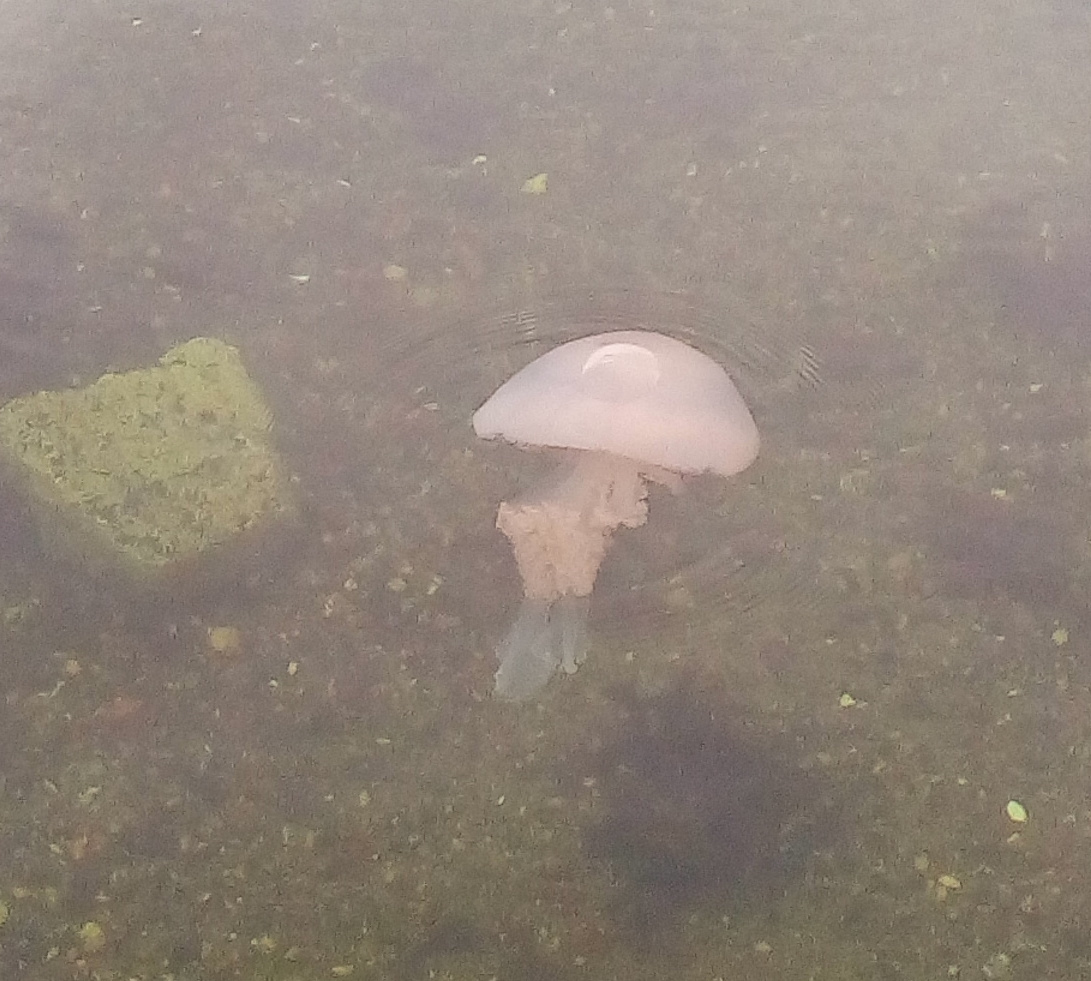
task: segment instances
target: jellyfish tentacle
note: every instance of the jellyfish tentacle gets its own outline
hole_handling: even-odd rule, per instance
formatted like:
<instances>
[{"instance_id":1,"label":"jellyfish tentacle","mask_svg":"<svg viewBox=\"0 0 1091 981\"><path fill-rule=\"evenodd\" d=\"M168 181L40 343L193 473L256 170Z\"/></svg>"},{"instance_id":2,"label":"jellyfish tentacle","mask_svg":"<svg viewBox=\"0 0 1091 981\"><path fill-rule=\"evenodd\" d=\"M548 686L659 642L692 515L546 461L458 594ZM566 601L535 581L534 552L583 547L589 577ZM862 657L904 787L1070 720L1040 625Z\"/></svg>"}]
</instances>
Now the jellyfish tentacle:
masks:
<instances>
[{"instance_id":1,"label":"jellyfish tentacle","mask_svg":"<svg viewBox=\"0 0 1091 981\"><path fill-rule=\"evenodd\" d=\"M587 626L590 607L590 596L581 596L566 594L556 600L550 612L550 619L560 656L560 667L568 674L574 674L586 658L588 646L588 630Z\"/></svg>"},{"instance_id":2,"label":"jellyfish tentacle","mask_svg":"<svg viewBox=\"0 0 1091 981\"><path fill-rule=\"evenodd\" d=\"M495 691L498 696L515 701L523 701L532 697L545 686L555 672L561 660L559 649L555 643L550 618L551 602L542 599L527 597L523 601L515 621L497 648L500 665L495 676Z\"/></svg>"},{"instance_id":3,"label":"jellyfish tentacle","mask_svg":"<svg viewBox=\"0 0 1091 981\"><path fill-rule=\"evenodd\" d=\"M515 622L496 649L500 664L495 676L497 695L507 700L524 701L535 696L559 668L568 674L574 673L586 658L588 642L587 622L590 609L590 597L565 594L552 601L529 597L524 598Z\"/></svg>"}]
</instances>

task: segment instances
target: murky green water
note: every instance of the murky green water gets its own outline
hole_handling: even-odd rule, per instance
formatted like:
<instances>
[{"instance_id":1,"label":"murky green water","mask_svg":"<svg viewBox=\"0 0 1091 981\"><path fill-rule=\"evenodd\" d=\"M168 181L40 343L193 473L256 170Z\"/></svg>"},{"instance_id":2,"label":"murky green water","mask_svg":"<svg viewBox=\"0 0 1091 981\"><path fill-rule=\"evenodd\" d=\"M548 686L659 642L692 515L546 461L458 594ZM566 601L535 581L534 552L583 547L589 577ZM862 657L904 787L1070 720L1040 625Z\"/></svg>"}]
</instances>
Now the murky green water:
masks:
<instances>
[{"instance_id":1,"label":"murky green water","mask_svg":"<svg viewBox=\"0 0 1091 981\"><path fill-rule=\"evenodd\" d=\"M276 438L302 502L301 528L225 585L192 573L170 590L123 589L41 544L26 505L10 486L0 499L0 643L6 700L0 723L0 974L6 979L672 979L1079 979L1091 971L1088 776L1091 693L1087 479L1091 337L1091 133L1086 124L1091 11L1076 0L1006 3L535 4L32 4L8 0L0 57L0 400L152 363L173 344L201 334L234 343L273 406ZM560 340L611 323L667 329L720 356L738 378L765 439L758 464L733 480L693 479L681 497L653 490L648 526L619 534L595 590L589 662L529 706L493 700L494 649L520 602L517 573L494 512L546 468L535 455L474 440L469 415L507 375Z\"/></svg>"}]
</instances>

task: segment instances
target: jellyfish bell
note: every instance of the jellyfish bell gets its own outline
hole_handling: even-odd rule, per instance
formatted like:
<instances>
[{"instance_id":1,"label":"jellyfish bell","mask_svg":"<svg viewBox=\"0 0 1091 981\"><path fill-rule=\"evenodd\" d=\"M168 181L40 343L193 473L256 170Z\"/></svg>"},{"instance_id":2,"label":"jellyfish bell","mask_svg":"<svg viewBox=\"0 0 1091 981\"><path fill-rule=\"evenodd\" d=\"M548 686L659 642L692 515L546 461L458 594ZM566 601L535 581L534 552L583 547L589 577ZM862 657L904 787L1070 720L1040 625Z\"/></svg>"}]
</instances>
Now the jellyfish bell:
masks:
<instances>
[{"instance_id":1,"label":"jellyfish bell","mask_svg":"<svg viewBox=\"0 0 1091 981\"><path fill-rule=\"evenodd\" d=\"M714 472L729 476L746 468L757 455L759 439L754 420L734 384L719 363L679 340L653 332L623 331L588 336L562 345L533 361L505 382L473 415L476 435L489 439L500 438L516 444L607 452L680 473Z\"/></svg>"},{"instance_id":2,"label":"jellyfish bell","mask_svg":"<svg viewBox=\"0 0 1091 981\"><path fill-rule=\"evenodd\" d=\"M501 386L474 414L473 427L479 438L504 440L525 447L548 447L570 451L566 462L540 487L514 501L501 502L496 525L511 542L523 583L524 598L516 621L498 647L497 695L519 701L535 696L559 668L571 674L585 658L590 597L599 568L617 527L636 528L647 521L647 479L673 486L681 475L708 472L729 476L747 468L756 457L760 441L754 420L732 380L717 362L681 341L651 331L617 331L585 337L559 346L527 365Z\"/></svg>"}]
</instances>

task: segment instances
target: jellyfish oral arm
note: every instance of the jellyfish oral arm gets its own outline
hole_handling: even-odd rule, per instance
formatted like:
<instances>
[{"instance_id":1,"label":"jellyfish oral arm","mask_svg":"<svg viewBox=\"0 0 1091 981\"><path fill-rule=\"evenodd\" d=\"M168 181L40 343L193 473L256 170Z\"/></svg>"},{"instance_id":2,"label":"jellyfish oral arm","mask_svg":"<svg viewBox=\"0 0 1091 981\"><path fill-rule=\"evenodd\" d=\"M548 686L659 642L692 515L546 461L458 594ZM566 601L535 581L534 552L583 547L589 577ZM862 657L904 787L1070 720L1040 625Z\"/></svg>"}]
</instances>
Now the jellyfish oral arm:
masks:
<instances>
[{"instance_id":1,"label":"jellyfish oral arm","mask_svg":"<svg viewBox=\"0 0 1091 981\"><path fill-rule=\"evenodd\" d=\"M496 525L511 541L524 587L524 599L513 627L498 647L497 694L517 700L533 697L559 667L569 673L575 672L586 656L587 636L586 623L595 579L615 528L641 526L647 519L646 487L639 463L612 454L580 451L540 489L522 500L501 503Z\"/></svg>"}]
</instances>

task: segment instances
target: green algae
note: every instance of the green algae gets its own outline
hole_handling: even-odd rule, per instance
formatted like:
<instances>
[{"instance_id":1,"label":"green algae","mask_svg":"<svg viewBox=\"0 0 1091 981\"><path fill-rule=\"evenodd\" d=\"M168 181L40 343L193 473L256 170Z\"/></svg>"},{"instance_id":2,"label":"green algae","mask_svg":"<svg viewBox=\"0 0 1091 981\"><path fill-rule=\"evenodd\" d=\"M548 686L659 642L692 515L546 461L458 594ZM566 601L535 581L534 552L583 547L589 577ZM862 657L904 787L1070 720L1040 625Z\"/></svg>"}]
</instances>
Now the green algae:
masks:
<instances>
[{"instance_id":1,"label":"green algae","mask_svg":"<svg viewBox=\"0 0 1091 981\"><path fill-rule=\"evenodd\" d=\"M271 440L271 413L234 347L213 338L196 338L170 349L155 367L105 375L82 389L42 392L10 401L0 408L0 459L30 500L46 538L83 558L111 560L139 576L155 575L182 560L193 559L295 509L288 478Z\"/></svg>"}]
</instances>

